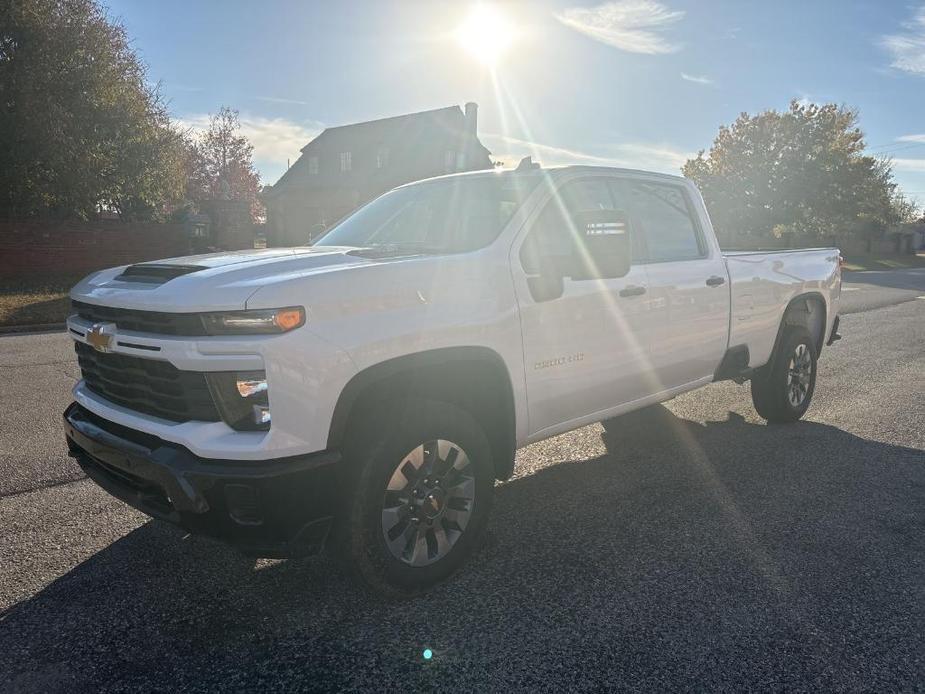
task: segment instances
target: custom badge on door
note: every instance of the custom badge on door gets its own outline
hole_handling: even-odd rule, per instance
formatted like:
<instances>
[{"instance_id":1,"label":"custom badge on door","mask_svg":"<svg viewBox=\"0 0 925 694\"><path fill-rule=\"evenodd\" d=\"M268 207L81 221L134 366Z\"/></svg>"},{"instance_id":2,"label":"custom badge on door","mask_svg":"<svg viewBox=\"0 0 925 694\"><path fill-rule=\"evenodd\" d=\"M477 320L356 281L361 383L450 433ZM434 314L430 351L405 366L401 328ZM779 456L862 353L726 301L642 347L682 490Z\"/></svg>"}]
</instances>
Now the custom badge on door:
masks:
<instances>
[{"instance_id":1,"label":"custom badge on door","mask_svg":"<svg viewBox=\"0 0 925 694\"><path fill-rule=\"evenodd\" d=\"M567 356L551 359L536 362L534 366L535 370L550 368L584 360L584 353L577 353Z\"/></svg>"}]
</instances>

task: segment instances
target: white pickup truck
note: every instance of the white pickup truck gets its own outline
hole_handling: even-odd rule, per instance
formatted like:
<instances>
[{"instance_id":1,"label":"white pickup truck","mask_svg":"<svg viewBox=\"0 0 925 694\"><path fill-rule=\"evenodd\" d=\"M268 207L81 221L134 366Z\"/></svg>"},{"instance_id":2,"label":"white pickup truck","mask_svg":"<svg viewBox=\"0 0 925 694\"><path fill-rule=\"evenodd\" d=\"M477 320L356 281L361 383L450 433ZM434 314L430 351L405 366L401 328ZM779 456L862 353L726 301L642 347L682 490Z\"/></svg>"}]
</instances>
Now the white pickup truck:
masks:
<instances>
[{"instance_id":1,"label":"white pickup truck","mask_svg":"<svg viewBox=\"0 0 925 694\"><path fill-rule=\"evenodd\" d=\"M83 372L64 420L69 449L89 477L117 497L148 514L227 541L256 556L291 556L329 547L372 587L395 593L415 592L446 578L469 556L489 518L494 482L511 476L517 447L659 402L719 380L749 381L757 412L771 422L795 422L806 410L813 395L818 355L837 338L840 273L838 249L722 254L701 197L690 181L666 175L606 168L572 167L452 175L406 185L379 197L339 223L313 246L210 254L114 268L88 276L72 290L73 312L67 322Z\"/></svg>"}]
</instances>

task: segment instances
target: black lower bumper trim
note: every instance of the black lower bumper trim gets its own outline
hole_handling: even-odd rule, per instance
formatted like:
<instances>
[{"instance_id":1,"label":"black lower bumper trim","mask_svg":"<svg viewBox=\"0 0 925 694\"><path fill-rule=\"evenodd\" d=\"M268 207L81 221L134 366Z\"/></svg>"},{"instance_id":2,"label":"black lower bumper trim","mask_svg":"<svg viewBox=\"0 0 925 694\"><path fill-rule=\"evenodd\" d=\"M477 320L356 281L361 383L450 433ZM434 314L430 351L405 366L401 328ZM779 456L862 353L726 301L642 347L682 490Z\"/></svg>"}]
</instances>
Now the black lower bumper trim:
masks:
<instances>
[{"instance_id":1,"label":"black lower bumper trim","mask_svg":"<svg viewBox=\"0 0 925 694\"><path fill-rule=\"evenodd\" d=\"M174 523L193 533L207 535L228 542L255 556L282 557L301 555L317 551L322 547L333 518L338 490L339 453L330 451L273 460L245 461L207 459L196 456L186 448L108 421L74 402L63 415L69 451L90 478L109 493L150 516Z\"/></svg>"}]
</instances>

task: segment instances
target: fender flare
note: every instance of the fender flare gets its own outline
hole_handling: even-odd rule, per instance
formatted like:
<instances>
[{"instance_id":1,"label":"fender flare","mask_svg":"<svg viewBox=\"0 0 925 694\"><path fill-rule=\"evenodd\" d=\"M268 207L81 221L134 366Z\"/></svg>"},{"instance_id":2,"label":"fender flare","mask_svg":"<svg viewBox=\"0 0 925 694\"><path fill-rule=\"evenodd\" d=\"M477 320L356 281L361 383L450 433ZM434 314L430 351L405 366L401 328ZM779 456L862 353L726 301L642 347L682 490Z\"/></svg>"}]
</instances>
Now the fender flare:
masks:
<instances>
[{"instance_id":1,"label":"fender flare","mask_svg":"<svg viewBox=\"0 0 925 694\"><path fill-rule=\"evenodd\" d=\"M823 312L822 323L822 334L818 336L817 353L818 358L825 342L825 333L827 324L828 310L828 305L823 294L817 291L809 291L798 295L792 298L788 303L781 317L781 321L778 330L768 363L760 368L769 365L777 358L780 344L782 341L788 324L787 318L800 302L805 302L809 301L820 303Z\"/></svg>"},{"instance_id":2,"label":"fender flare","mask_svg":"<svg viewBox=\"0 0 925 694\"><path fill-rule=\"evenodd\" d=\"M516 434L516 416L512 383L509 370L501 355L491 348L482 346L460 346L433 349L388 359L366 367L351 378L343 388L335 405L328 434L327 450L339 450L343 445L351 417L364 395L373 391L376 387L401 374L412 374L428 368L450 369L453 364L486 365L494 371L499 383L502 402L498 403L502 416L496 421L492 420L494 432L485 431L492 443L496 476L504 480L512 474ZM478 413L472 413L478 418Z\"/></svg>"}]
</instances>

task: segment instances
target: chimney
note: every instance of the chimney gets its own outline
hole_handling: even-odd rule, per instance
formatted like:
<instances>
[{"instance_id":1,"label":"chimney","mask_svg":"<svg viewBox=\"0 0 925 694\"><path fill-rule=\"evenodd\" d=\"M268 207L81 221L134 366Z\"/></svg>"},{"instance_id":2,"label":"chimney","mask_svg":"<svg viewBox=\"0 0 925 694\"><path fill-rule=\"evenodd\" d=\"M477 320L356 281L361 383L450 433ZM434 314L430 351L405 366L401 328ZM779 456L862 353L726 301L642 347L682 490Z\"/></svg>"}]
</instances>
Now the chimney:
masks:
<instances>
[{"instance_id":1,"label":"chimney","mask_svg":"<svg viewBox=\"0 0 925 694\"><path fill-rule=\"evenodd\" d=\"M477 137L477 119L478 105L473 102L467 102L465 105L465 110L466 128L467 134L473 138Z\"/></svg>"}]
</instances>

